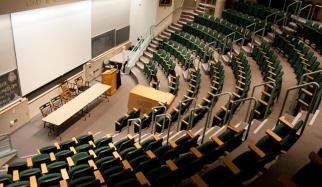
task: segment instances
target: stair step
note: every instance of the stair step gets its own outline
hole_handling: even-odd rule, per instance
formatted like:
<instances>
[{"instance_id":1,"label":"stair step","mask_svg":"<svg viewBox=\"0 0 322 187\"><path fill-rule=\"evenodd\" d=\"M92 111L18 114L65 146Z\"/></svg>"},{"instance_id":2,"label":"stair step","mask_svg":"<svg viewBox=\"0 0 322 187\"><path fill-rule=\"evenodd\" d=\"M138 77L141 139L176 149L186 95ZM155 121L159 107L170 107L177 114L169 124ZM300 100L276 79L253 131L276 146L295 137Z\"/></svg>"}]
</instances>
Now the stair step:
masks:
<instances>
[{"instance_id":1,"label":"stair step","mask_svg":"<svg viewBox=\"0 0 322 187\"><path fill-rule=\"evenodd\" d=\"M159 45L159 41L155 39L154 39L150 42L155 45Z\"/></svg>"},{"instance_id":2,"label":"stair step","mask_svg":"<svg viewBox=\"0 0 322 187\"><path fill-rule=\"evenodd\" d=\"M193 11L195 10L183 10L182 13L184 15L189 15L194 16L199 15Z\"/></svg>"},{"instance_id":3,"label":"stair step","mask_svg":"<svg viewBox=\"0 0 322 187\"><path fill-rule=\"evenodd\" d=\"M172 23L172 26L177 28L180 29L182 28L182 24L176 23Z\"/></svg>"},{"instance_id":4,"label":"stair step","mask_svg":"<svg viewBox=\"0 0 322 187\"><path fill-rule=\"evenodd\" d=\"M157 50L151 47L147 47L147 51L151 53L157 52L155 51Z\"/></svg>"},{"instance_id":5,"label":"stair step","mask_svg":"<svg viewBox=\"0 0 322 187\"><path fill-rule=\"evenodd\" d=\"M151 42L149 45L149 47L150 47L155 49L159 46Z\"/></svg>"},{"instance_id":6,"label":"stair step","mask_svg":"<svg viewBox=\"0 0 322 187\"><path fill-rule=\"evenodd\" d=\"M182 20L179 20L178 23L181 23L179 24L183 25L187 24L187 22Z\"/></svg>"},{"instance_id":7,"label":"stair step","mask_svg":"<svg viewBox=\"0 0 322 187\"><path fill-rule=\"evenodd\" d=\"M176 32L177 31L171 28L169 26L165 31L171 34Z\"/></svg>"},{"instance_id":8,"label":"stair step","mask_svg":"<svg viewBox=\"0 0 322 187\"><path fill-rule=\"evenodd\" d=\"M199 5L197 6L211 9L215 9L215 6L211 4L203 3L199 3Z\"/></svg>"},{"instance_id":9,"label":"stair step","mask_svg":"<svg viewBox=\"0 0 322 187\"><path fill-rule=\"evenodd\" d=\"M145 57L146 56L148 58L150 59L148 60L152 59L153 55L149 52L148 51L144 51L143 53Z\"/></svg>"},{"instance_id":10,"label":"stair step","mask_svg":"<svg viewBox=\"0 0 322 187\"><path fill-rule=\"evenodd\" d=\"M205 12L197 9L195 11L197 14Z\"/></svg>"},{"instance_id":11,"label":"stair step","mask_svg":"<svg viewBox=\"0 0 322 187\"><path fill-rule=\"evenodd\" d=\"M181 30L181 27L177 27L173 25L170 25L169 28L170 29L175 31L180 30Z\"/></svg>"},{"instance_id":12,"label":"stair step","mask_svg":"<svg viewBox=\"0 0 322 187\"><path fill-rule=\"evenodd\" d=\"M140 56L139 61L145 64L148 64L149 60L148 58L144 56Z\"/></svg>"},{"instance_id":13,"label":"stair step","mask_svg":"<svg viewBox=\"0 0 322 187\"><path fill-rule=\"evenodd\" d=\"M170 37L171 35L171 33L165 30L165 31L162 32L163 35Z\"/></svg>"},{"instance_id":14,"label":"stair step","mask_svg":"<svg viewBox=\"0 0 322 187\"><path fill-rule=\"evenodd\" d=\"M192 22L193 20L194 19L184 18L186 17L182 17L178 20L186 23L183 24L187 24L188 22Z\"/></svg>"},{"instance_id":15,"label":"stair step","mask_svg":"<svg viewBox=\"0 0 322 187\"><path fill-rule=\"evenodd\" d=\"M144 70L144 63L140 61L138 61L135 63L138 68L142 71Z\"/></svg>"}]
</instances>

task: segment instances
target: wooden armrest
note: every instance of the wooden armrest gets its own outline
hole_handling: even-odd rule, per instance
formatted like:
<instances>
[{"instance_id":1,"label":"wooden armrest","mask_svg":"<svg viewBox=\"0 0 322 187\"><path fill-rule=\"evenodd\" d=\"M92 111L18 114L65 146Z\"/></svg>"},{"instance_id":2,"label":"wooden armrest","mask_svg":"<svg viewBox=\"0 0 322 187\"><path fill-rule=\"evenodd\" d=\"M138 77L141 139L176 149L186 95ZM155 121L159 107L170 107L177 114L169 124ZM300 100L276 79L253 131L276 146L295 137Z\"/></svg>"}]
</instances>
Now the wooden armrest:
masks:
<instances>
[{"instance_id":1,"label":"wooden armrest","mask_svg":"<svg viewBox=\"0 0 322 187\"><path fill-rule=\"evenodd\" d=\"M146 113L142 115L146 118L149 118L150 116L149 117Z\"/></svg>"},{"instance_id":2,"label":"wooden armrest","mask_svg":"<svg viewBox=\"0 0 322 187\"><path fill-rule=\"evenodd\" d=\"M177 145L174 141L170 140L168 142L171 147L173 148L177 147Z\"/></svg>"},{"instance_id":3,"label":"wooden armrest","mask_svg":"<svg viewBox=\"0 0 322 187\"><path fill-rule=\"evenodd\" d=\"M124 168L124 169L132 171L133 169L129 162L127 160L123 160L122 163L122 164Z\"/></svg>"},{"instance_id":4,"label":"wooden armrest","mask_svg":"<svg viewBox=\"0 0 322 187\"><path fill-rule=\"evenodd\" d=\"M104 184L105 183L105 179L104 178L99 170L95 170L97 171L94 171L94 174L95 178L99 180L100 182L100 184Z\"/></svg>"},{"instance_id":5,"label":"wooden armrest","mask_svg":"<svg viewBox=\"0 0 322 187\"><path fill-rule=\"evenodd\" d=\"M207 102L207 103L211 103L211 101L206 98L201 99Z\"/></svg>"},{"instance_id":6,"label":"wooden armrest","mask_svg":"<svg viewBox=\"0 0 322 187\"><path fill-rule=\"evenodd\" d=\"M118 152L115 151L112 153L115 159L121 159L121 157Z\"/></svg>"},{"instance_id":7,"label":"wooden armrest","mask_svg":"<svg viewBox=\"0 0 322 187\"><path fill-rule=\"evenodd\" d=\"M235 86L235 88L241 91L244 91L244 89L239 86Z\"/></svg>"},{"instance_id":8,"label":"wooden armrest","mask_svg":"<svg viewBox=\"0 0 322 187\"><path fill-rule=\"evenodd\" d=\"M212 86L210 86L210 88L216 91L218 90L216 87Z\"/></svg>"},{"instance_id":9,"label":"wooden armrest","mask_svg":"<svg viewBox=\"0 0 322 187\"><path fill-rule=\"evenodd\" d=\"M208 184L197 174L196 174L192 176L191 179L194 184L198 187L208 187Z\"/></svg>"},{"instance_id":10,"label":"wooden armrest","mask_svg":"<svg viewBox=\"0 0 322 187\"><path fill-rule=\"evenodd\" d=\"M240 133L240 129L235 127L231 125L227 125L226 127L231 130L237 133Z\"/></svg>"},{"instance_id":11,"label":"wooden armrest","mask_svg":"<svg viewBox=\"0 0 322 187\"><path fill-rule=\"evenodd\" d=\"M275 82L275 81L276 80L271 77L267 77L270 81Z\"/></svg>"},{"instance_id":12,"label":"wooden armrest","mask_svg":"<svg viewBox=\"0 0 322 187\"><path fill-rule=\"evenodd\" d=\"M271 95L271 94L265 91L262 91L262 95L263 94L270 97Z\"/></svg>"},{"instance_id":13,"label":"wooden armrest","mask_svg":"<svg viewBox=\"0 0 322 187\"><path fill-rule=\"evenodd\" d=\"M36 176L31 176L29 177L30 187L37 187L38 186Z\"/></svg>"},{"instance_id":14,"label":"wooden armrest","mask_svg":"<svg viewBox=\"0 0 322 187\"><path fill-rule=\"evenodd\" d=\"M156 157L156 156L151 150L147 150L149 151L146 151L147 156L151 159L157 158Z\"/></svg>"},{"instance_id":15,"label":"wooden armrest","mask_svg":"<svg viewBox=\"0 0 322 187\"><path fill-rule=\"evenodd\" d=\"M187 132L186 130L186 135L190 137L191 139L195 137L194 136L193 134L189 129Z\"/></svg>"},{"instance_id":16,"label":"wooden armrest","mask_svg":"<svg viewBox=\"0 0 322 187\"><path fill-rule=\"evenodd\" d=\"M301 88L301 91L305 93L306 95L313 96L313 94L307 90L303 88Z\"/></svg>"},{"instance_id":17,"label":"wooden armrest","mask_svg":"<svg viewBox=\"0 0 322 187\"><path fill-rule=\"evenodd\" d=\"M214 80L212 80L212 83L219 85L220 83L218 81Z\"/></svg>"},{"instance_id":18,"label":"wooden armrest","mask_svg":"<svg viewBox=\"0 0 322 187\"><path fill-rule=\"evenodd\" d=\"M55 155L52 151L50 154L49 152L49 156L51 161L55 161L56 159Z\"/></svg>"},{"instance_id":19,"label":"wooden armrest","mask_svg":"<svg viewBox=\"0 0 322 187\"><path fill-rule=\"evenodd\" d=\"M187 99L193 99L193 98L186 95L183 96ZM182 104L184 104L183 102Z\"/></svg>"},{"instance_id":20,"label":"wooden armrest","mask_svg":"<svg viewBox=\"0 0 322 187\"><path fill-rule=\"evenodd\" d=\"M110 143L108 144L109 148L116 150L116 148L113 143Z\"/></svg>"},{"instance_id":21,"label":"wooden armrest","mask_svg":"<svg viewBox=\"0 0 322 187\"><path fill-rule=\"evenodd\" d=\"M275 87L271 84L267 84L265 85L272 89Z\"/></svg>"},{"instance_id":22,"label":"wooden armrest","mask_svg":"<svg viewBox=\"0 0 322 187\"><path fill-rule=\"evenodd\" d=\"M304 61L308 61L309 60L302 56L299 58Z\"/></svg>"},{"instance_id":23,"label":"wooden armrest","mask_svg":"<svg viewBox=\"0 0 322 187\"><path fill-rule=\"evenodd\" d=\"M69 167L71 167L75 165L71 157L67 157L66 159Z\"/></svg>"},{"instance_id":24,"label":"wooden armrest","mask_svg":"<svg viewBox=\"0 0 322 187\"><path fill-rule=\"evenodd\" d=\"M130 140L134 138L133 137L131 134L127 134L127 138Z\"/></svg>"},{"instance_id":25,"label":"wooden armrest","mask_svg":"<svg viewBox=\"0 0 322 187\"><path fill-rule=\"evenodd\" d=\"M60 180L59 183L60 187L68 187L68 184L66 180Z\"/></svg>"},{"instance_id":26,"label":"wooden armrest","mask_svg":"<svg viewBox=\"0 0 322 187\"><path fill-rule=\"evenodd\" d=\"M20 179L19 171L17 170L13 170L13 182L19 181Z\"/></svg>"},{"instance_id":27,"label":"wooden armrest","mask_svg":"<svg viewBox=\"0 0 322 187\"><path fill-rule=\"evenodd\" d=\"M160 139L161 138L157 135L154 135L152 136L155 141L159 141Z\"/></svg>"},{"instance_id":28,"label":"wooden armrest","mask_svg":"<svg viewBox=\"0 0 322 187\"><path fill-rule=\"evenodd\" d=\"M78 142L76 138L74 137L72 139L77 145L78 143Z\"/></svg>"},{"instance_id":29,"label":"wooden armrest","mask_svg":"<svg viewBox=\"0 0 322 187\"><path fill-rule=\"evenodd\" d=\"M167 160L166 163L168 167L169 167L171 171L174 171L178 169L178 168L175 163L171 160Z\"/></svg>"},{"instance_id":30,"label":"wooden armrest","mask_svg":"<svg viewBox=\"0 0 322 187\"><path fill-rule=\"evenodd\" d=\"M55 141L54 146L58 149L60 149L60 145L56 142Z\"/></svg>"},{"instance_id":31,"label":"wooden armrest","mask_svg":"<svg viewBox=\"0 0 322 187\"><path fill-rule=\"evenodd\" d=\"M135 175L137 179L141 185L142 186L146 186L146 185L150 186L150 182L148 180L144 175L142 172L137 172Z\"/></svg>"},{"instance_id":32,"label":"wooden armrest","mask_svg":"<svg viewBox=\"0 0 322 187\"><path fill-rule=\"evenodd\" d=\"M94 161L92 160L88 160L88 165L94 169L95 170L97 170L98 169Z\"/></svg>"},{"instance_id":33,"label":"wooden armrest","mask_svg":"<svg viewBox=\"0 0 322 187\"><path fill-rule=\"evenodd\" d=\"M90 150L88 151L90 155L92 155L94 159L98 157L97 156L95 152L92 150Z\"/></svg>"},{"instance_id":34,"label":"wooden armrest","mask_svg":"<svg viewBox=\"0 0 322 187\"><path fill-rule=\"evenodd\" d=\"M60 174L61 172L62 179L67 180L69 180L69 176L67 170L64 168L60 170Z\"/></svg>"},{"instance_id":35,"label":"wooden armrest","mask_svg":"<svg viewBox=\"0 0 322 187\"><path fill-rule=\"evenodd\" d=\"M228 110L226 107L222 106L220 108L225 111L227 112Z\"/></svg>"},{"instance_id":36,"label":"wooden armrest","mask_svg":"<svg viewBox=\"0 0 322 187\"><path fill-rule=\"evenodd\" d=\"M254 152L261 158L265 157L266 154L259 148L254 144L250 144L249 146L248 144L248 148Z\"/></svg>"},{"instance_id":37,"label":"wooden armrest","mask_svg":"<svg viewBox=\"0 0 322 187\"><path fill-rule=\"evenodd\" d=\"M88 142L90 146L91 145L93 148L97 148L96 147L95 143L91 140Z\"/></svg>"},{"instance_id":38,"label":"wooden armrest","mask_svg":"<svg viewBox=\"0 0 322 187\"><path fill-rule=\"evenodd\" d=\"M199 152L197 148L193 147L189 149L191 150L190 151L198 158L201 158L203 154L200 152Z\"/></svg>"},{"instance_id":39,"label":"wooden armrest","mask_svg":"<svg viewBox=\"0 0 322 187\"><path fill-rule=\"evenodd\" d=\"M28 158L27 159L27 167L32 167L33 165L32 158L30 157Z\"/></svg>"},{"instance_id":40,"label":"wooden armrest","mask_svg":"<svg viewBox=\"0 0 322 187\"><path fill-rule=\"evenodd\" d=\"M41 166L41 170L42 174L47 174L48 173L48 169L46 165L46 163L42 163Z\"/></svg>"},{"instance_id":41,"label":"wooden armrest","mask_svg":"<svg viewBox=\"0 0 322 187\"><path fill-rule=\"evenodd\" d=\"M227 158L224 158L223 161L224 165L235 175L239 173L240 171L240 170L232 161Z\"/></svg>"},{"instance_id":42,"label":"wooden armrest","mask_svg":"<svg viewBox=\"0 0 322 187\"><path fill-rule=\"evenodd\" d=\"M322 159L319 155L314 152L311 152L309 155L309 157L311 161L312 162L319 166L322 166Z\"/></svg>"},{"instance_id":43,"label":"wooden armrest","mask_svg":"<svg viewBox=\"0 0 322 187\"><path fill-rule=\"evenodd\" d=\"M234 92L231 94L236 97L240 98L240 95Z\"/></svg>"},{"instance_id":44,"label":"wooden armrest","mask_svg":"<svg viewBox=\"0 0 322 187\"><path fill-rule=\"evenodd\" d=\"M282 187L299 187L296 183L292 181L289 177L285 176L284 177L283 175L279 177L278 180L278 181L281 183Z\"/></svg>"},{"instance_id":45,"label":"wooden armrest","mask_svg":"<svg viewBox=\"0 0 322 187\"><path fill-rule=\"evenodd\" d=\"M261 99L257 100L264 105L267 106L268 106L268 103Z\"/></svg>"},{"instance_id":46,"label":"wooden armrest","mask_svg":"<svg viewBox=\"0 0 322 187\"><path fill-rule=\"evenodd\" d=\"M180 112L179 109L175 108L177 107L172 107L174 108L172 109L178 113Z\"/></svg>"},{"instance_id":47,"label":"wooden armrest","mask_svg":"<svg viewBox=\"0 0 322 187\"><path fill-rule=\"evenodd\" d=\"M210 96L215 97L215 93L214 95L213 93L208 91L207 94L212 95ZM208 99L208 101L209 101L209 100Z\"/></svg>"},{"instance_id":48,"label":"wooden armrest","mask_svg":"<svg viewBox=\"0 0 322 187\"><path fill-rule=\"evenodd\" d=\"M139 143L135 143L134 146L137 150L141 149L142 147Z\"/></svg>"},{"instance_id":49,"label":"wooden armrest","mask_svg":"<svg viewBox=\"0 0 322 187\"><path fill-rule=\"evenodd\" d=\"M211 138L212 141L216 143L220 146L224 144L224 142L223 142L215 135L214 134Z\"/></svg>"},{"instance_id":50,"label":"wooden armrest","mask_svg":"<svg viewBox=\"0 0 322 187\"><path fill-rule=\"evenodd\" d=\"M279 118L279 122L280 121L287 126L291 128L293 128L293 125L289 122L286 120L284 116L282 116Z\"/></svg>"},{"instance_id":51,"label":"wooden armrest","mask_svg":"<svg viewBox=\"0 0 322 187\"><path fill-rule=\"evenodd\" d=\"M274 132L270 129L269 129L267 130L266 131L267 136L268 135L278 142L279 142L283 139Z\"/></svg>"},{"instance_id":52,"label":"wooden armrest","mask_svg":"<svg viewBox=\"0 0 322 187\"><path fill-rule=\"evenodd\" d=\"M298 102L299 102L306 107L309 107L309 104L304 101L305 100L299 99L298 98Z\"/></svg>"},{"instance_id":53,"label":"wooden armrest","mask_svg":"<svg viewBox=\"0 0 322 187\"><path fill-rule=\"evenodd\" d=\"M72 154L75 154L78 152L76 150L73 146L71 148L70 146L70 150L74 153Z\"/></svg>"},{"instance_id":54,"label":"wooden armrest","mask_svg":"<svg viewBox=\"0 0 322 187\"><path fill-rule=\"evenodd\" d=\"M124 115L127 119L129 116L126 112Z\"/></svg>"}]
</instances>

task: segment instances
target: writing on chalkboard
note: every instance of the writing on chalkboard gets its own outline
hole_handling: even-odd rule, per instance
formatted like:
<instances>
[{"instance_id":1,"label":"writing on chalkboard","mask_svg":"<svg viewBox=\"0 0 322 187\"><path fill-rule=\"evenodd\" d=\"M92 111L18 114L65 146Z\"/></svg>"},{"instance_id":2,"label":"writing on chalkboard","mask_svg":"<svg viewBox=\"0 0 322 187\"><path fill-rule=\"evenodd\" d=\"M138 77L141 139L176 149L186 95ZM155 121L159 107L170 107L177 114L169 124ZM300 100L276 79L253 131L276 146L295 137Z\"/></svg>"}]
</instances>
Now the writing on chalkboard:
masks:
<instances>
[{"instance_id":1,"label":"writing on chalkboard","mask_svg":"<svg viewBox=\"0 0 322 187\"><path fill-rule=\"evenodd\" d=\"M13 70L0 76L0 108L1 108L20 98L21 96L21 91L18 77L18 73L17 70Z\"/></svg>"}]
</instances>

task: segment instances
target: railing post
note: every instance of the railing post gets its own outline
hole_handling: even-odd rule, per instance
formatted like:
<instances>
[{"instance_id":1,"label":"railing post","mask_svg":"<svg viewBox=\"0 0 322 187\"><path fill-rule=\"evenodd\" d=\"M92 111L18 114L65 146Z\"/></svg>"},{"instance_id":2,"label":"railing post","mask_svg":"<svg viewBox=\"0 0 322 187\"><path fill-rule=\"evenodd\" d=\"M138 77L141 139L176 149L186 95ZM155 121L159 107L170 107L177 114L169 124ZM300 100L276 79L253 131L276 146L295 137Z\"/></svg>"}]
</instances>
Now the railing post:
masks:
<instances>
[{"instance_id":1,"label":"railing post","mask_svg":"<svg viewBox=\"0 0 322 187\"><path fill-rule=\"evenodd\" d=\"M253 100L254 101L254 105L253 109L250 114L249 117L248 116L250 108L248 109L247 110L245 120L244 122L249 124L248 125L248 126L246 130L246 134L244 140L244 141L247 140L249 132L251 127L251 123L253 115L253 111L254 111L257 104L257 102L256 98L252 97L248 97L248 98L241 99L234 101L232 101L232 107L230 115L229 123L230 123L232 112L234 105L236 105L238 103L244 102L249 100L251 105L251 101ZM248 118L248 120L246 119Z\"/></svg>"},{"instance_id":2,"label":"railing post","mask_svg":"<svg viewBox=\"0 0 322 187\"><path fill-rule=\"evenodd\" d=\"M183 103L191 101L196 101L195 98L189 98L187 99L186 99L182 101L179 102L179 111L178 118L177 131L179 131L180 127L181 116L182 104Z\"/></svg>"},{"instance_id":3,"label":"railing post","mask_svg":"<svg viewBox=\"0 0 322 187\"><path fill-rule=\"evenodd\" d=\"M139 122L139 142L140 144L141 136L141 123L142 125L141 120L140 118L132 118L134 119L129 119L127 122L127 134L131 133L130 132L130 126L133 121Z\"/></svg>"},{"instance_id":4,"label":"railing post","mask_svg":"<svg viewBox=\"0 0 322 187\"><path fill-rule=\"evenodd\" d=\"M165 113L164 114L160 114L155 116L155 118L156 120L161 117L166 117L169 115ZM163 120L162 125L163 125L162 130L163 131L164 131L165 121L166 120ZM156 129L155 127L153 132L151 132L151 134L155 134L155 129ZM155 123L152 125L154 126L157 124Z\"/></svg>"},{"instance_id":5,"label":"railing post","mask_svg":"<svg viewBox=\"0 0 322 187\"><path fill-rule=\"evenodd\" d=\"M306 73L301 76L299 84L300 85L302 84L305 77L310 75L314 75L322 72L322 69L312 72ZM314 106L312 111L315 111L317 108L320 101L319 100L322 94L322 90L321 88L319 92L318 90L318 95L317 95L315 103L314 101Z\"/></svg>"},{"instance_id":6,"label":"railing post","mask_svg":"<svg viewBox=\"0 0 322 187\"><path fill-rule=\"evenodd\" d=\"M163 114L164 113L165 113L167 109L168 108L164 105L160 105L162 106L157 106L152 108L152 112L151 127L151 133L152 135L155 121L155 113L157 109L159 109L163 108L164 110Z\"/></svg>"},{"instance_id":7,"label":"railing post","mask_svg":"<svg viewBox=\"0 0 322 187\"><path fill-rule=\"evenodd\" d=\"M210 114L210 116L212 116L212 112L214 105L214 101L215 99L220 97L224 95L228 95L229 99L228 97L228 102L230 106L232 96L231 92L223 92L225 93L221 93L214 95L211 101ZM225 115L223 123L224 125L224 123L227 119L228 113L228 111Z\"/></svg>"},{"instance_id":8,"label":"railing post","mask_svg":"<svg viewBox=\"0 0 322 187\"><path fill-rule=\"evenodd\" d=\"M315 82L310 82L308 83L302 84L297 86L291 87L287 90L283 103L281 110L279 114L279 118L282 116L285 106L287 98L290 92L290 91L302 88L308 86L313 85L314 87L314 91L313 98L312 98L309 106L308 111L305 118L303 126L301 130L300 135L302 135L304 131L307 124L308 119L312 109L313 109L313 103L316 98L317 94L316 94L318 89L320 88L319 84Z\"/></svg>"},{"instance_id":9,"label":"railing post","mask_svg":"<svg viewBox=\"0 0 322 187\"><path fill-rule=\"evenodd\" d=\"M274 85L276 84L272 81L268 81L270 82L264 82L253 86L252 92L251 93L251 97L254 97L254 93L256 89L256 88L270 84L274 84ZM247 118L249 110L250 110L251 103L250 102L247 108L247 110L245 121L247 120L246 117Z\"/></svg>"}]
</instances>

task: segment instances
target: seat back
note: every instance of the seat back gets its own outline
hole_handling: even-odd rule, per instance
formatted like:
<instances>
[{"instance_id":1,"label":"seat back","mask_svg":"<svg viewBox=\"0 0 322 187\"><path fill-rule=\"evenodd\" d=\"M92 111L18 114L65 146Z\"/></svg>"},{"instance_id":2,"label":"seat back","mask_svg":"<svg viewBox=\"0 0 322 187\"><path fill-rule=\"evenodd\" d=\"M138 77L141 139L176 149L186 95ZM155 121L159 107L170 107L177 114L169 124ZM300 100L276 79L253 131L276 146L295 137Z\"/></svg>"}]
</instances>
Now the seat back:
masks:
<instances>
[{"instance_id":1,"label":"seat back","mask_svg":"<svg viewBox=\"0 0 322 187\"><path fill-rule=\"evenodd\" d=\"M40 110L43 117L45 117L50 114L53 110L52 106L50 102L48 102L39 107Z\"/></svg>"}]
</instances>

